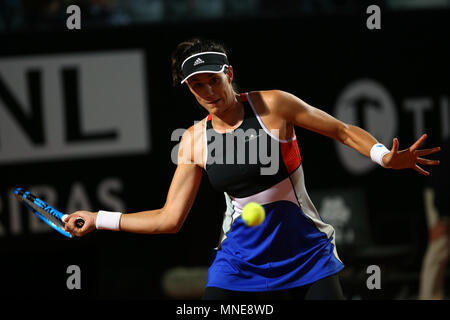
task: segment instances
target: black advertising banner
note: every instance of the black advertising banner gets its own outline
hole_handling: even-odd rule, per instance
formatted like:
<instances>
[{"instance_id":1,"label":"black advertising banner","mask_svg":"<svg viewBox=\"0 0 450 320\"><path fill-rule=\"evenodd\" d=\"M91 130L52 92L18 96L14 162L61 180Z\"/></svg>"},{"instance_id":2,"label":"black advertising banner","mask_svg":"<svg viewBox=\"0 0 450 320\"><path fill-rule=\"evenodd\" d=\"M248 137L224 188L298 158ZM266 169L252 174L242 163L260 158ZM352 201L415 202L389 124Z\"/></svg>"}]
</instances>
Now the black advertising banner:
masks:
<instances>
[{"instance_id":1,"label":"black advertising banner","mask_svg":"<svg viewBox=\"0 0 450 320\"><path fill-rule=\"evenodd\" d=\"M394 136L400 140L400 148L407 148L425 132L430 136L423 147L438 146L450 132L450 60L448 10L383 15L381 30L369 30L366 24L367 14L260 20L160 24L119 28L7 34L1 35L0 62L0 276L2 295L20 296L45 291L68 297L117 298L196 298L201 296L211 253L219 240L225 203L223 194L214 190L205 176L194 205L181 231L174 235L137 235L101 230L78 239L65 239L32 216L11 194L15 187L27 187L59 210L68 213L81 209L132 212L162 208L176 165L173 160L182 131L207 116L185 87L171 87L170 54L180 41L197 36L222 41L230 52L229 57L240 91L280 89L291 93L345 122L363 127L390 149ZM349 296L367 294L365 267L395 261L387 269L385 296L390 300L400 291L401 284L387 281L397 273L414 272L409 285L415 287L427 235L423 202L423 189L426 179L415 172L386 170L339 143L302 128L295 128L306 178L306 186L319 212L338 231L337 248L355 276L343 277ZM380 254L355 256L365 245ZM78 269L81 273L80 284L70 278Z\"/></svg>"}]
</instances>

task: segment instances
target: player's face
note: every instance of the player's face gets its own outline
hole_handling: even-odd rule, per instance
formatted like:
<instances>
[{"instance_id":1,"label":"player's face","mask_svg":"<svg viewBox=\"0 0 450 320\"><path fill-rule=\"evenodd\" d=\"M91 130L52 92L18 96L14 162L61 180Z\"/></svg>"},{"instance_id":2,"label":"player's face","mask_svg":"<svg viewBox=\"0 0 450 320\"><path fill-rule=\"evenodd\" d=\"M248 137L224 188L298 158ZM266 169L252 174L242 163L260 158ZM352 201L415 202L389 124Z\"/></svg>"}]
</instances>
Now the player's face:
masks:
<instances>
[{"instance_id":1,"label":"player's face","mask_svg":"<svg viewBox=\"0 0 450 320\"><path fill-rule=\"evenodd\" d=\"M202 73L194 75L188 79L188 86L190 90L194 95L199 103L201 105L210 113L219 114L229 107L233 105L235 99L235 95L232 86L233 72L231 66L226 75L224 72L218 73Z\"/></svg>"}]
</instances>

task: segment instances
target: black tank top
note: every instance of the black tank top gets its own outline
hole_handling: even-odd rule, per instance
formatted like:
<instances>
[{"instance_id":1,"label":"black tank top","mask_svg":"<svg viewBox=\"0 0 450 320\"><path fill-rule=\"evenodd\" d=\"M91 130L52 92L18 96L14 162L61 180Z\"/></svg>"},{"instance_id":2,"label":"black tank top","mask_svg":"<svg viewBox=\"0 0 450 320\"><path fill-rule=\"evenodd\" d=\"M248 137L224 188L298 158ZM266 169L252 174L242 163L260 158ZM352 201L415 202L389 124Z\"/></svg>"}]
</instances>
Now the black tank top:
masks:
<instances>
[{"instance_id":1,"label":"black tank top","mask_svg":"<svg viewBox=\"0 0 450 320\"><path fill-rule=\"evenodd\" d=\"M296 141L289 141L288 145L293 147L286 151L282 147L287 144L279 141L276 137L272 137L270 133L262 126L254 108L250 104L247 93L240 95L244 110L244 119L240 126L231 132L219 133L213 129L210 114L206 119L207 154L205 164L205 168L210 182L215 189L228 193L231 197L242 198L255 194L267 189L285 179L293 169L297 168L300 163L295 163L294 168L288 169L293 164L285 163L283 156L289 158L290 153L295 153L297 159L301 159Z\"/></svg>"}]
</instances>

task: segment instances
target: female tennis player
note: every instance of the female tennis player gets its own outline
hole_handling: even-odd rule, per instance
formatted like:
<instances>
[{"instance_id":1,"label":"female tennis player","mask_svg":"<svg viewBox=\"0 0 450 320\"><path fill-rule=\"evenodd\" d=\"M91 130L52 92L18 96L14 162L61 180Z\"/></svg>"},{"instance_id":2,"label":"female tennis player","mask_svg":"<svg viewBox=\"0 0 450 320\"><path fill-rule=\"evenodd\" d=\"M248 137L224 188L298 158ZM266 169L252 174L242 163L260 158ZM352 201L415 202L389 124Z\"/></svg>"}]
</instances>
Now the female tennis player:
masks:
<instances>
[{"instance_id":1,"label":"female tennis player","mask_svg":"<svg viewBox=\"0 0 450 320\"><path fill-rule=\"evenodd\" d=\"M127 214L104 211L95 212L79 211L72 213L66 222L66 230L76 236L82 236L96 228L148 234L175 233L179 231L192 206L201 182L202 174L207 174L212 186L224 193L227 207L224 217L221 237L208 272L208 280L203 299L243 299L263 297L309 299L344 299L338 276L344 266L337 253L333 227L322 220L310 199L305 188L303 168L294 128L299 126L337 140L361 153L387 169L412 169L423 175L430 174L419 165L437 165L439 161L423 158L439 151L440 147L418 150L426 138L425 134L407 149L399 150L399 142L395 137L390 151L371 135L359 127L347 124L308 104L292 94L278 90L238 93L233 85L234 71L228 60L227 53L221 44L196 39L179 44L171 57L174 83L185 83L198 102L208 113L207 117L186 130L180 142L177 167L170 185L165 205L159 209ZM248 227L240 215L245 204L255 201L265 208L266 218L258 227ZM78 215L86 220L84 227L78 230L73 223Z\"/></svg>"}]
</instances>

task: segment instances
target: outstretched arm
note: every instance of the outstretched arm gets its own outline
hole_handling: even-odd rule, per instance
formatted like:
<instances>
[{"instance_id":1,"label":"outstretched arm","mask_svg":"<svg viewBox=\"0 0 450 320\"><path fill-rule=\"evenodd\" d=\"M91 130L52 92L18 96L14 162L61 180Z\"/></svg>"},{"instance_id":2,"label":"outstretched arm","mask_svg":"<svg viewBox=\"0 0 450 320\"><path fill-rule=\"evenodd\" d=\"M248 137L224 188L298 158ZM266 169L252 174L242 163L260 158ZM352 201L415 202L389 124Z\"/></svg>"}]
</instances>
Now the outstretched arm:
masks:
<instances>
[{"instance_id":1,"label":"outstretched arm","mask_svg":"<svg viewBox=\"0 0 450 320\"><path fill-rule=\"evenodd\" d=\"M183 149L191 147L192 139L182 139L178 159L178 164L171 183L164 206L162 208L134 213L122 214L120 217L119 226L119 230L134 233L154 234L167 233L174 233L178 232L185 220L195 200L201 182L202 174L202 170L200 166L191 161L187 161L183 155ZM72 234L78 236L82 236L96 228L98 212L78 211L71 214L66 220L66 230ZM75 221L77 217L82 217L85 221L85 225L80 229L75 228ZM186 136L189 137L188 130Z\"/></svg>"},{"instance_id":2,"label":"outstretched arm","mask_svg":"<svg viewBox=\"0 0 450 320\"><path fill-rule=\"evenodd\" d=\"M348 146L356 150L367 157L371 157L371 151L373 146L379 142L369 133L362 128L344 123L325 112L310 105L293 95L282 91L274 90L264 92L264 98L271 106L271 111L278 116L284 119L289 123L293 124L335 139ZM410 148L399 151L399 142L397 138L394 139L392 149L382 157L382 165L387 168L400 169L410 168L425 176L430 174L418 165L437 165L440 161L426 159L422 157L435 153L439 151L441 147L419 150L419 146L424 142L427 137L425 133L421 138L416 141Z\"/></svg>"},{"instance_id":3,"label":"outstretched arm","mask_svg":"<svg viewBox=\"0 0 450 320\"><path fill-rule=\"evenodd\" d=\"M185 220L192 206L197 194L201 181L202 173L201 168L193 164L179 164L174 174L168 193L164 207L160 209L122 215L120 223L120 230L135 233L159 234L160 233L175 233L179 231Z\"/></svg>"}]
</instances>

